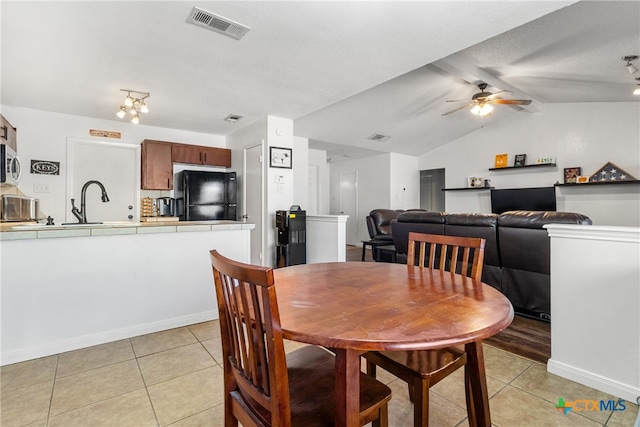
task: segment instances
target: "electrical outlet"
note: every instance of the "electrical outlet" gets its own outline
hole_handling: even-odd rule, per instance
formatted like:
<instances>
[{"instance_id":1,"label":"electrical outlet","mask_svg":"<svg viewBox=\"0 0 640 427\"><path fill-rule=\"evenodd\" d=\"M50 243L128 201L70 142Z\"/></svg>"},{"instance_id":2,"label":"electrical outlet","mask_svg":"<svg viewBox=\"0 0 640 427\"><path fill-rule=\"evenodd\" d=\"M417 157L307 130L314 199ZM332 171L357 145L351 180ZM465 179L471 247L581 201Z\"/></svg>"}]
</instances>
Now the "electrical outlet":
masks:
<instances>
[{"instance_id":1,"label":"electrical outlet","mask_svg":"<svg viewBox=\"0 0 640 427\"><path fill-rule=\"evenodd\" d=\"M49 193L49 185L47 184L34 184L33 187L33 192L36 193Z\"/></svg>"}]
</instances>

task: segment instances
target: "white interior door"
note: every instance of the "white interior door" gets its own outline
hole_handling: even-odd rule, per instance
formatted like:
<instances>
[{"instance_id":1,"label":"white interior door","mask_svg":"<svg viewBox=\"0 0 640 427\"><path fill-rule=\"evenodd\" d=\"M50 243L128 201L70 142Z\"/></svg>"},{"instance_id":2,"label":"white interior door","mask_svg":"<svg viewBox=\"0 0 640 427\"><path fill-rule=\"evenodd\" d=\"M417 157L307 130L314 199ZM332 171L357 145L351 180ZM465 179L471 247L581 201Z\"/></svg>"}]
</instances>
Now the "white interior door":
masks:
<instances>
[{"instance_id":1,"label":"white interior door","mask_svg":"<svg viewBox=\"0 0 640 427\"><path fill-rule=\"evenodd\" d=\"M244 207L243 220L249 223L255 224L255 228L251 232L251 264L258 265L263 265L264 241L263 235L264 229L264 196L262 166L262 143L258 144L244 150L244 163L243 167L244 185Z\"/></svg>"},{"instance_id":2,"label":"white interior door","mask_svg":"<svg viewBox=\"0 0 640 427\"><path fill-rule=\"evenodd\" d=\"M346 242L350 245L357 245L359 242L357 235L357 220L358 216L357 209L357 172L340 173L340 213L349 216L346 223Z\"/></svg>"},{"instance_id":3,"label":"white interior door","mask_svg":"<svg viewBox=\"0 0 640 427\"><path fill-rule=\"evenodd\" d=\"M104 203L101 199L102 192L99 186L94 184L87 187L85 213L88 222L93 222L139 220L140 176L140 145L111 142L68 139L67 144L67 162L68 168L67 181L66 222L79 222L71 213L71 198L75 198L75 207L81 209L81 190L85 183L92 180L97 180L103 184L109 197L109 202Z\"/></svg>"}]
</instances>

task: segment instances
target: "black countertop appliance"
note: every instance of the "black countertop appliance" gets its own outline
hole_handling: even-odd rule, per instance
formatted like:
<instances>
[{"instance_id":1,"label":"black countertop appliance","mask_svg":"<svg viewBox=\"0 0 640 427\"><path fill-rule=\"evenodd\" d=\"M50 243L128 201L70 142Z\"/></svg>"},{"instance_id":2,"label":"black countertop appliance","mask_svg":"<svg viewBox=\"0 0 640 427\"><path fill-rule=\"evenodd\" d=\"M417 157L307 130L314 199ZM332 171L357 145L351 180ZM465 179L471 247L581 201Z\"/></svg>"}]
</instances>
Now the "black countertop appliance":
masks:
<instances>
[{"instance_id":1,"label":"black countertop appliance","mask_svg":"<svg viewBox=\"0 0 640 427\"><path fill-rule=\"evenodd\" d=\"M220 220L236 220L237 198L236 172L217 172L184 170L175 175L174 195L176 200L177 214L182 221Z\"/></svg>"}]
</instances>

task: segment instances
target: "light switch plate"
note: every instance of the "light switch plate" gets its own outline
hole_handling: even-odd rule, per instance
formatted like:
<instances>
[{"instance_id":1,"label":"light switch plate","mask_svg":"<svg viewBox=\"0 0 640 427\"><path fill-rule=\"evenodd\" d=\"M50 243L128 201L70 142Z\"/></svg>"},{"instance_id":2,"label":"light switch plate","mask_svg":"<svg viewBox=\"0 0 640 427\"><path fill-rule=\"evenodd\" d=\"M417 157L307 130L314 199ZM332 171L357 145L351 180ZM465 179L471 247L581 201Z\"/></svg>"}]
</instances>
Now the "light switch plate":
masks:
<instances>
[{"instance_id":1,"label":"light switch plate","mask_svg":"<svg viewBox=\"0 0 640 427\"><path fill-rule=\"evenodd\" d=\"M49 185L47 184L33 184L33 192L36 193L49 193Z\"/></svg>"}]
</instances>

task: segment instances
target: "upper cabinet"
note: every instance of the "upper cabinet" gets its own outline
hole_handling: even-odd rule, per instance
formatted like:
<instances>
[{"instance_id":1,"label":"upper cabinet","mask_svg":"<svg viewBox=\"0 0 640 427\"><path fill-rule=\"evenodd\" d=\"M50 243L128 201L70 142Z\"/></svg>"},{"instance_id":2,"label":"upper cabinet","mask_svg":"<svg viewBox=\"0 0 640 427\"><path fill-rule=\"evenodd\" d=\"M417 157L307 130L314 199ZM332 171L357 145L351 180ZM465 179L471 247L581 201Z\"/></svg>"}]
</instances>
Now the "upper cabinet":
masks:
<instances>
[{"instance_id":1,"label":"upper cabinet","mask_svg":"<svg viewBox=\"0 0 640 427\"><path fill-rule=\"evenodd\" d=\"M228 149L211 147L182 144L172 144L172 158L174 163L179 163L225 167L231 167L231 151Z\"/></svg>"},{"instance_id":2,"label":"upper cabinet","mask_svg":"<svg viewBox=\"0 0 640 427\"><path fill-rule=\"evenodd\" d=\"M5 144L10 147L13 151L17 152L17 130L3 117L5 116L1 116L2 126L0 130L0 143Z\"/></svg>"},{"instance_id":3,"label":"upper cabinet","mask_svg":"<svg viewBox=\"0 0 640 427\"><path fill-rule=\"evenodd\" d=\"M142 189L153 190L169 190L173 189L173 177L172 144L167 142L148 140L144 140L142 144L141 163L141 185Z\"/></svg>"},{"instance_id":4,"label":"upper cabinet","mask_svg":"<svg viewBox=\"0 0 640 427\"><path fill-rule=\"evenodd\" d=\"M173 164L178 163L224 167L231 167L231 150L227 149L151 140L144 140L142 144L141 187L147 190L173 190Z\"/></svg>"}]
</instances>

